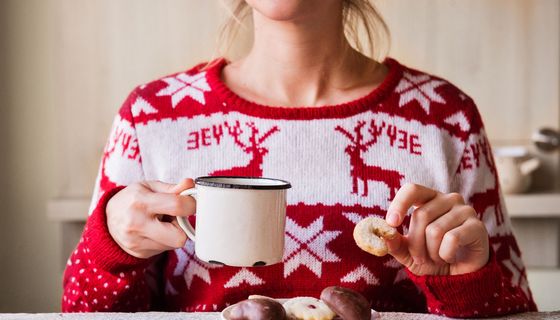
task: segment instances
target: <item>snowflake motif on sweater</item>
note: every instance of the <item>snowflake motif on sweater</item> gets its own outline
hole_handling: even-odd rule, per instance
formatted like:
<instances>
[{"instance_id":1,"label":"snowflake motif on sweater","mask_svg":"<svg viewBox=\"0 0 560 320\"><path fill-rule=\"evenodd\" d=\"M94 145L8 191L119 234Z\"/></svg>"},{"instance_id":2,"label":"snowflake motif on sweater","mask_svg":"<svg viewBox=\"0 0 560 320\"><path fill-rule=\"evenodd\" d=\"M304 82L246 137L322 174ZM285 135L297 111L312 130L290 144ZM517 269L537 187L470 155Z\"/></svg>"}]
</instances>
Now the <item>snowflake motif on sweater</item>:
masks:
<instances>
[{"instance_id":1,"label":"snowflake motif on sweater","mask_svg":"<svg viewBox=\"0 0 560 320\"><path fill-rule=\"evenodd\" d=\"M341 231L324 230L323 217L320 217L307 227L301 227L296 222L287 217L286 226L286 244L284 262L284 278L288 278L294 271L301 266L308 268L311 271L320 279L322 275L322 263L327 262L332 263L342 261L337 255L328 248L328 243L338 237Z\"/></svg>"},{"instance_id":2,"label":"snowflake motif on sweater","mask_svg":"<svg viewBox=\"0 0 560 320\"><path fill-rule=\"evenodd\" d=\"M206 103L204 93L211 90L206 80L205 72L201 72L193 76L183 73L176 76L162 79L168 86L159 91L156 95L159 96L171 96L172 107L176 108L186 97L190 97L196 101L203 105Z\"/></svg>"},{"instance_id":3,"label":"snowflake motif on sweater","mask_svg":"<svg viewBox=\"0 0 560 320\"><path fill-rule=\"evenodd\" d=\"M226 61L220 60L143 85L132 92L116 116L100 167L88 221L76 250L69 259L65 273L62 303L63 311L142 311L156 309L175 311L217 311L252 294L260 294L274 297L317 296L326 285L342 285L362 292L377 310L428 312L457 317L488 316L535 309L520 252L515 240L500 192L491 151L480 116L472 100L447 81L406 67L388 58L389 73L383 83L366 96L351 102L334 106L299 108L267 107L244 100L225 86L219 77ZM275 177L290 181L293 187L288 193L286 248L283 262L273 266L244 268L211 265L198 259L191 241L183 248L165 253L154 259L138 259L127 254L114 242L107 230L105 212L107 201L126 185L143 180L160 180L173 184L183 178L220 174ZM458 276L415 276L389 256L378 258L363 252L353 243L352 230L357 221L372 214L383 218L396 191L407 182L418 183L443 192L460 192L489 230L492 253L489 263L477 272ZM406 235L410 218L406 217L399 231Z\"/></svg>"},{"instance_id":4,"label":"snowflake motif on sweater","mask_svg":"<svg viewBox=\"0 0 560 320\"><path fill-rule=\"evenodd\" d=\"M437 80L425 74L413 75L404 71L403 78L395 90L400 94L399 107L407 106L411 101L417 101L426 112L428 115L430 112L430 106L432 102L435 102L445 104L446 102L441 95L440 95L434 90L438 87L445 84L445 82L441 80Z\"/></svg>"},{"instance_id":5,"label":"snowflake motif on sweater","mask_svg":"<svg viewBox=\"0 0 560 320\"><path fill-rule=\"evenodd\" d=\"M220 266L207 263L197 258L194 251L194 243L190 241L186 243L185 247L174 251L177 258L177 263L173 272L173 276L183 276L188 289L191 287L194 277L197 277L208 284L211 284L211 279L209 270L220 267Z\"/></svg>"}]
</instances>

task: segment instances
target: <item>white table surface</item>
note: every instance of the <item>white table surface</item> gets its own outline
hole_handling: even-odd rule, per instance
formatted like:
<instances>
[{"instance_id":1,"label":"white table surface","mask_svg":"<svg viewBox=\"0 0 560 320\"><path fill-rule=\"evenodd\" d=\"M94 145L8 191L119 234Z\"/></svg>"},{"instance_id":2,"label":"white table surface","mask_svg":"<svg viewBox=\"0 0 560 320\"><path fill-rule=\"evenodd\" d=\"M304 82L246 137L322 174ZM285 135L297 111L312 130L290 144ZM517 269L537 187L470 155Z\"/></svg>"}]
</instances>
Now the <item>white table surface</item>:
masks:
<instances>
[{"instance_id":1,"label":"white table surface","mask_svg":"<svg viewBox=\"0 0 560 320\"><path fill-rule=\"evenodd\" d=\"M35 320L61 320L83 320L87 319L96 320L185 320L213 320L220 319L219 313L175 313L153 312L145 313L100 313L78 314L61 314L57 313L41 314L0 314L0 320L21 320L26 319ZM408 319L428 320L445 319L445 318L433 315L425 314L395 313L379 313L381 319L395 320ZM560 319L560 311L547 313L527 313L505 316L500 319L546 320L551 319Z\"/></svg>"}]
</instances>

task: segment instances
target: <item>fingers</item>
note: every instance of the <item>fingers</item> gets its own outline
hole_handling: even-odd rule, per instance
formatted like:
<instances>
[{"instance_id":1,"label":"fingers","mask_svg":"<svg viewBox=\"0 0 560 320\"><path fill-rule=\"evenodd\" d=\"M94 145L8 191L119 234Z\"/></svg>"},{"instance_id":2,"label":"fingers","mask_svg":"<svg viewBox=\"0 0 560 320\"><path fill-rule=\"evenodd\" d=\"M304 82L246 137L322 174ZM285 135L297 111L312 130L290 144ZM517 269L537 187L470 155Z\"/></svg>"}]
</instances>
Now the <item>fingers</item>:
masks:
<instances>
[{"instance_id":1,"label":"fingers","mask_svg":"<svg viewBox=\"0 0 560 320\"><path fill-rule=\"evenodd\" d=\"M186 236L175 221L175 216L188 216L194 213L196 201L191 197L184 197L177 195L183 190L194 187L193 179L185 179L177 184L169 184L157 181L133 183L125 188L114 196L107 205L107 225L110 234L117 244L126 252L133 256L140 258L148 258L174 248L182 247L186 240Z\"/></svg>"},{"instance_id":2,"label":"fingers","mask_svg":"<svg viewBox=\"0 0 560 320\"><path fill-rule=\"evenodd\" d=\"M155 215L160 214L164 214L174 216L188 216L194 214L196 205L196 201L191 197L184 197L176 194L164 193L149 193L145 195L144 204L147 213Z\"/></svg>"},{"instance_id":3,"label":"fingers","mask_svg":"<svg viewBox=\"0 0 560 320\"><path fill-rule=\"evenodd\" d=\"M483 222L477 219L475 210L471 207L466 205L462 196L456 193L443 194L423 186L408 184L398 191L387 212L387 223L395 227L401 224L408 211L412 207L416 207L411 216L408 233L405 237L399 234L393 239L385 239L391 255L415 274L461 274L478 270L486 264L489 258L488 234Z\"/></svg>"},{"instance_id":4,"label":"fingers","mask_svg":"<svg viewBox=\"0 0 560 320\"><path fill-rule=\"evenodd\" d=\"M447 214L452 209L455 204L448 196L440 193L435 198L414 210L411 217L407 238L408 240L410 253L414 260L420 264L424 263L430 257L429 252L429 248L427 245L427 235L428 227L437 219ZM441 261L437 255L437 250L435 255L436 259L434 261L438 260ZM434 228L439 232L437 224L436 226L430 228ZM429 244L433 246L437 244L431 243Z\"/></svg>"},{"instance_id":5,"label":"fingers","mask_svg":"<svg viewBox=\"0 0 560 320\"><path fill-rule=\"evenodd\" d=\"M428 202L437 196L438 192L432 189L416 184L405 184L396 194L388 209L386 219L388 224L394 227L399 226L402 222L408 211L413 206L419 206Z\"/></svg>"},{"instance_id":6,"label":"fingers","mask_svg":"<svg viewBox=\"0 0 560 320\"><path fill-rule=\"evenodd\" d=\"M177 185L173 184L172 184L159 181L146 181L142 183L145 186L150 190L153 192L160 193L172 193L173 188Z\"/></svg>"},{"instance_id":7,"label":"fingers","mask_svg":"<svg viewBox=\"0 0 560 320\"><path fill-rule=\"evenodd\" d=\"M145 259L151 257L169 249L168 247L146 237L141 238L136 240L133 244L127 243L122 244L117 241L117 242L121 247L124 251L133 256L138 258Z\"/></svg>"},{"instance_id":8,"label":"fingers","mask_svg":"<svg viewBox=\"0 0 560 320\"><path fill-rule=\"evenodd\" d=\"M159 181L148 181L144 182L145 186L149 188L152 191L158 193L172 193L177 194L187 189L194 187L194 181L191 179L183 179L177 184L172 184L166 183Z\"/></svg>"},{"instance_id":9,"label":"fingers","mask_svg":"<svg viewBox=\"0 0 560 320\"><path fill-rule=\"evenodd\" d=\"M187 240L187 236L175 221L171 222L162 222L155 218L146 226L145 235L159 244L165 247L165 250L169 250L183 247Z\"/></svg>"},{"instance_id":10,"label":"fingers","mask_svg":"<svg viewBox=\"0 0 560 320\"><path fill-rule=\"evenodd\" d=\"M487 233L483 223L479 220L475 218L469 218L461 225L447 232L443 237L439 251L439 256L448 263L452 264L456 262L458 252L461 247L473 247L475 250L471 252L476 253L481 250L486 250L487 244Z\"/></svg>"},{"instance_id":11,"label":"fingers","mask_svg":"<svg viewBox=\"0 0 560 320\"><path fill-rule=\"evenodd\" d=\"M146 211L154 215L150 223L146 226L145 233L146 236L156 242L167 250L183 247L187 239L186 235L179 226L176 219L159 219L158 215L163 214L173 216L188 216L194 214L196 205L196 201L191 197L184 197L177 195L181 192L194 187L194 181L191 179L184 179L176 184L169 184L157 181L151 181L146 183L153 192L146 196Z\"/></svg>"},{"instance_id":12,"label":"fingers","mask_svg":"<svg viewBox=\"0 0 560 320\"><path fill-rule=\"evenodd\" d=\"M395 237L391 239L384 239L387 245L388 249L388 253L394 257L397 261L406 267L410 268L414 262L409 252L408 246L407 239L398 232Z\"/></svg>"},{"instance_id":13,"label":"fingers","mask_svg":"<svg viewBox=\"0 0 560 320\"><path fill-rule=\"evenodd\" d=\"M476 218L476 213L473 208L463 205L456 205L448 212L429 224L425 229L425 234L426 246L429 257L436 263L444 263L444 260L440 256L439 251L444 236L447 232L460 226L466 221L471 218Z\"/></svg>"},{"instance_id":14,"label":"fingers","mask_svg":"<svg viewBox=\"0 0 560 320\"><path fill-rule=\"evenodd\" d=\"M142 203L148 213L153 214L163 214L175 216L187 216L192 215L195 211L196 201L191 197L182 197L177 194L187 189L194 187L194 181L191 179L183 179L177 184L170 184L159 181L147 181L143 185L151 191L145 195Z\"/></svg>"},{"instance_id":15,"label":"fingers","mask_svg":"<svg viewBox=\"0 0 560 320\"><path fill-rule=\"evenodd\" d=\"M193 180L194 179L186 178L182 180L172 188L171 192L175 194L179 194L184 191L195 187L195 184Z\"/></svg>"}]
</instances>

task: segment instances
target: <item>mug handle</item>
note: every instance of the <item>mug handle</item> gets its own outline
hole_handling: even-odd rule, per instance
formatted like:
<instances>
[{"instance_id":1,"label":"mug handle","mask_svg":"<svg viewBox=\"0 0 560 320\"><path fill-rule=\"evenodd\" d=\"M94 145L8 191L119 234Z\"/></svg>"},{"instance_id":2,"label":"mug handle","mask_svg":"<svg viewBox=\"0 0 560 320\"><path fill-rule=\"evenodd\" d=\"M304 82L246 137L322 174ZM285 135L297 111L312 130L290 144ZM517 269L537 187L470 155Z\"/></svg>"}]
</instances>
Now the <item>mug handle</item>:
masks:
<instances>
[{"instance_id":1,"label":"mug handle","mask_svg":"<svg viewBox=\"0 0 560 320\"><path fill-rule=\"evenodd\" d=\"M177 220L180 226L191 240L194 242L196 237L195 232L195 230L190 222L189 222L188 218L179 216L178 215ZM197 190L195 188L191 188L180 193L180 196L190 196L196 199Z\"/></svg>"}]
</instances>

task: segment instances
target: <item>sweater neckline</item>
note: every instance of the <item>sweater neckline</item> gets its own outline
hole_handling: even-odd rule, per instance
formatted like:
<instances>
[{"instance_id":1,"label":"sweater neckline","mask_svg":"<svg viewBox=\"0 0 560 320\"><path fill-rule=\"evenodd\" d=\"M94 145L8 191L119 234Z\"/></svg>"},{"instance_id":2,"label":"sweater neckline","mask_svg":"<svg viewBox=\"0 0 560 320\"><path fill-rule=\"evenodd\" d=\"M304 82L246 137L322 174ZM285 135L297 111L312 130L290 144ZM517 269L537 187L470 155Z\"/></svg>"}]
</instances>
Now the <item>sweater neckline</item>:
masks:
<instances>
[{"instance_id":1,"label":"sweater neckline","mask_svg":"<svg viewBox=\"0 0 560 320\"><path fill-rule=\"evenodd\" d=\"M241 113L262 118L303 120L333 118L338 118L351 116L367 110L375 109L393 90L397 85L402 77L403 71L402 65L392 58L388 58L383 62L389 69L388 73L380 84L367 94L354 100L334 105L289 107L265 105L250 101L240 96L231 90L223 81L221 77L223 69L228 63L227 59L221 58L212 63L207 70L207 80L211 88L217 94L219 101L225 112L237 111Z\"/></svg>"}]
</instances>

